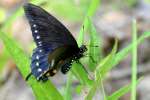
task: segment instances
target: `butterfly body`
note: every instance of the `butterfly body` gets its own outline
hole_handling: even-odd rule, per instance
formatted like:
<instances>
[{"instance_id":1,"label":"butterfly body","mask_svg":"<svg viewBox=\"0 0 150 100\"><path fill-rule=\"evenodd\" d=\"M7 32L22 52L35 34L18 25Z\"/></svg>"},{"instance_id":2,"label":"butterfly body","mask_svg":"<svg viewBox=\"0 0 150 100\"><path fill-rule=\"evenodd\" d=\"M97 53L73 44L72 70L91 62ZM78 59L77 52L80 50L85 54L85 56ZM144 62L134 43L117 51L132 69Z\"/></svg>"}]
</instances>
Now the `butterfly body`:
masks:
<instances>
[{"instance_id":1,"label":"butterfly body","mask_svg":"<svg viewBox=\"0 0 150 100\"><path fill-rule=\"evenodd\" d=\"M83 45L79 48L75 39L74 38L64 25L63 25L54 17L48 13L43 9L39 7L32 4L26 4L24 7L26 16L28 20L31 27L32 35L37 46L33 51L31 63L31 74L35 76L37 80L41 80L44 81L48 80L49 75L50 76L54 76L61 68L61 72L65 74L66 73L68 72L71 67L71 66L74 61L78 61L82 56L83 58L83 53L88 50L87 49L85 45Z\"/></svg>"}]
</instances>

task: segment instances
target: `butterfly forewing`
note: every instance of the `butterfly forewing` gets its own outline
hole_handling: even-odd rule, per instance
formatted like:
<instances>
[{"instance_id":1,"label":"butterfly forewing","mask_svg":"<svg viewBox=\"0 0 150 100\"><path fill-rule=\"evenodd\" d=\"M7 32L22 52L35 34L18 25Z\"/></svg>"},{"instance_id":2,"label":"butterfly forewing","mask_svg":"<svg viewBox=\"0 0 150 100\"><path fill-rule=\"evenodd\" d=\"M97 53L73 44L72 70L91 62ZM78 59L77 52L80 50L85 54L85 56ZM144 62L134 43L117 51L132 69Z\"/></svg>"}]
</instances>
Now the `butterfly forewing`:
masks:
<instances>
[{"instance_id":1,"label":"butterfly forewing","mask_svg":"<svg viewBox=\"0 0 150 100\"><path fill-rule=\"evenodd\" d=\"M25 12L25 13L29 21L31 28L34 39L38 47L39 46L44 47L44 46L48 47L49 45L49 47L54 49L60 46L67 45L73 45L77 47L77 44L75 40L71 34L64 25L61 24L58 20L48 13L41 8L32 4L27 4L24 6Z\"/></svg>"}]
</instances>

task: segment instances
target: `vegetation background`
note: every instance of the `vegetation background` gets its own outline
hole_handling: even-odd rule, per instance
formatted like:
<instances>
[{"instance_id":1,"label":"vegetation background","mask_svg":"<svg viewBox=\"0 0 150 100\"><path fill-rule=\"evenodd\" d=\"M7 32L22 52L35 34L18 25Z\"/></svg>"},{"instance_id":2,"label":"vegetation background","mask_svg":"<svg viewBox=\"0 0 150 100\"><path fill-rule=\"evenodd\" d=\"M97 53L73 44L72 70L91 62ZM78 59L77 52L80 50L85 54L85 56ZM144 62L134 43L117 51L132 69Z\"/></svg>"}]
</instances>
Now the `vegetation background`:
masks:
<instances>
[{"instance_id":1,"label":"vegetation background","mask_svg":"<svg viewBox=\"0 0 150 100\"><path fill-rule=\"evenodd\" d=\"M58 0L0 0L0 100L48 100L118 100L150 100L150 79L149 75L150 69L150 5L150 0ZM35 45L32 38L32 34L27 20L24 15L23 6L25 2L29 2L38 5L42 7L61 21L71 32L75 36L79 46L85 43L88 47L87 57L83 57L80 61L82 65L78 63L74 63L70 72L64 76L59 72L56 76L48 78L51 79L44 83L36 81L33 76L27 83L24 79L30 71L30 58ZM88 75L83 68L83 64L85 66L89 73ZM95 62L94 63L88 55L92 56Z\"/></svg>"}]
</instances>

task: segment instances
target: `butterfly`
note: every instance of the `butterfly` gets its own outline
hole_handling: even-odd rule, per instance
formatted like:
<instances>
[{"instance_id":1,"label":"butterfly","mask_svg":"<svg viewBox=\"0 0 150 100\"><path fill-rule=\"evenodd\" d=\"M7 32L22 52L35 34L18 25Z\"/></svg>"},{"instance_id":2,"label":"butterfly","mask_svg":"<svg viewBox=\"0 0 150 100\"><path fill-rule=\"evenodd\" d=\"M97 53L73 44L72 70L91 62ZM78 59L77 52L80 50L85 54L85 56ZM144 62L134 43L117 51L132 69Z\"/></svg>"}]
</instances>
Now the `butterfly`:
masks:
<instances>
[{"instance_id":1,"label":"butterfly","mask_svg":"<svg viewBox=\"0 0 150 100\"><path fill-rule=\"evenodd\" d=\"M76 61L78 62L80 58L84 56L84 52L88 51L85 45L81 45L79 48L75 39L66 27L54 17L42 8L33 4L29 3L26 3L24 6L24 11L29 23L30 27L31 27L32 35L36 44L37 47L33 50L32 58L31 59L31 63L30 68L31 66L31 72L26 78L27 81L32 74L38 81L44 81L48 80L48 77L53 76L60 70L63 74L66 74L70 69L73 62Z\"/></svg>"}]
</instances>

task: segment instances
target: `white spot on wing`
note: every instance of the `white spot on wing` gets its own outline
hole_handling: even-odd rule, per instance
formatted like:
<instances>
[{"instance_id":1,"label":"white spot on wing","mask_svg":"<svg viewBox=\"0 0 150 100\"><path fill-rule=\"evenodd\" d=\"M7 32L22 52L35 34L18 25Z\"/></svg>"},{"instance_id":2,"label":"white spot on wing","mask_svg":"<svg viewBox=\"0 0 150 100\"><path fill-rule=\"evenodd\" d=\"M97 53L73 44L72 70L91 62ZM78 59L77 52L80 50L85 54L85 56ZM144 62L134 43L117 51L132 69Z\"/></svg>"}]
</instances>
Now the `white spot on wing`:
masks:
<instances>
[{"instance_id":1,"label":"white spot on wing","mask_svg":"<svg viewBox=\"0 0 150 100\"><path fill-rule=\"evenodd\" d=\"M33 32L38 33L38 31L36 30Z\"/></svg>"},{"instance_id":2,"label":"white spot on wing","mask_svg":"<svg viewBox=\"0 0 150 100\"><path fill-rule=\"evenodd\" d=\"M36 62L36 66L39 66L39 62Z\"/></svg>"},{"instance_id":3,"label":"white spot on wing","mask_svg":"<svg viewBox=\"0 0 150 100\"><path fill-rule=\"evenodd\" d=\"M43 70L40 68L39 67L37 71L40 72Z\"/></svg>"},{"instance_id":4,"label":"white spot on wing","mask_svg":"<svg viewBox=\"0 0 150 100\"><path fill-rule=\"evenodd\" d=\"M34 24L33 27L36 27L38 25Z\"/></svg>"},{"instance_id":5,"label":"white spot on wing","mask_svg":"<svg viewBox=\"0 0 150 100\"><path fill-rule=\"evenodd\" d=\"M42 44L41 40L40 42L39 40L38 44Z\"/></svg>"},{"instance_id":6,"label":"white spot on wing","mask_svg":"<svg viewBox=\"0 0 150 100\"><path fill-rule=\"evenodd\" d=\"M39 51L40 52L42 52L41 48Z\"/></svg>"},{"instance_id":7,"label":"white spot on wing","mask_svg":"<svg viewBox=\"0 0 150 100\"><path fill-rule=\"evenodd\" d=\"M40 39L40 36L37 36L36 39Z\"/></svg>"},{"instance_id":8,"label":"white spot on wing","mask_svg":"<svg viewBox=\"0 0 150 100\"><path fill-rule=\"evenodd\" d=\"M37 54L36 59L39 59L39 56Z\"/></svg>"},{"instance_id":9,"label":"white spot on wing","mask_svg":"<svg viewBox=\"0 0 150 100\"><path fill-rule=\"evenodd\" d=\"M42 46L42 42L40 42L42 41L38 42L39 46Z\"/></svg>"}]
</instances>

